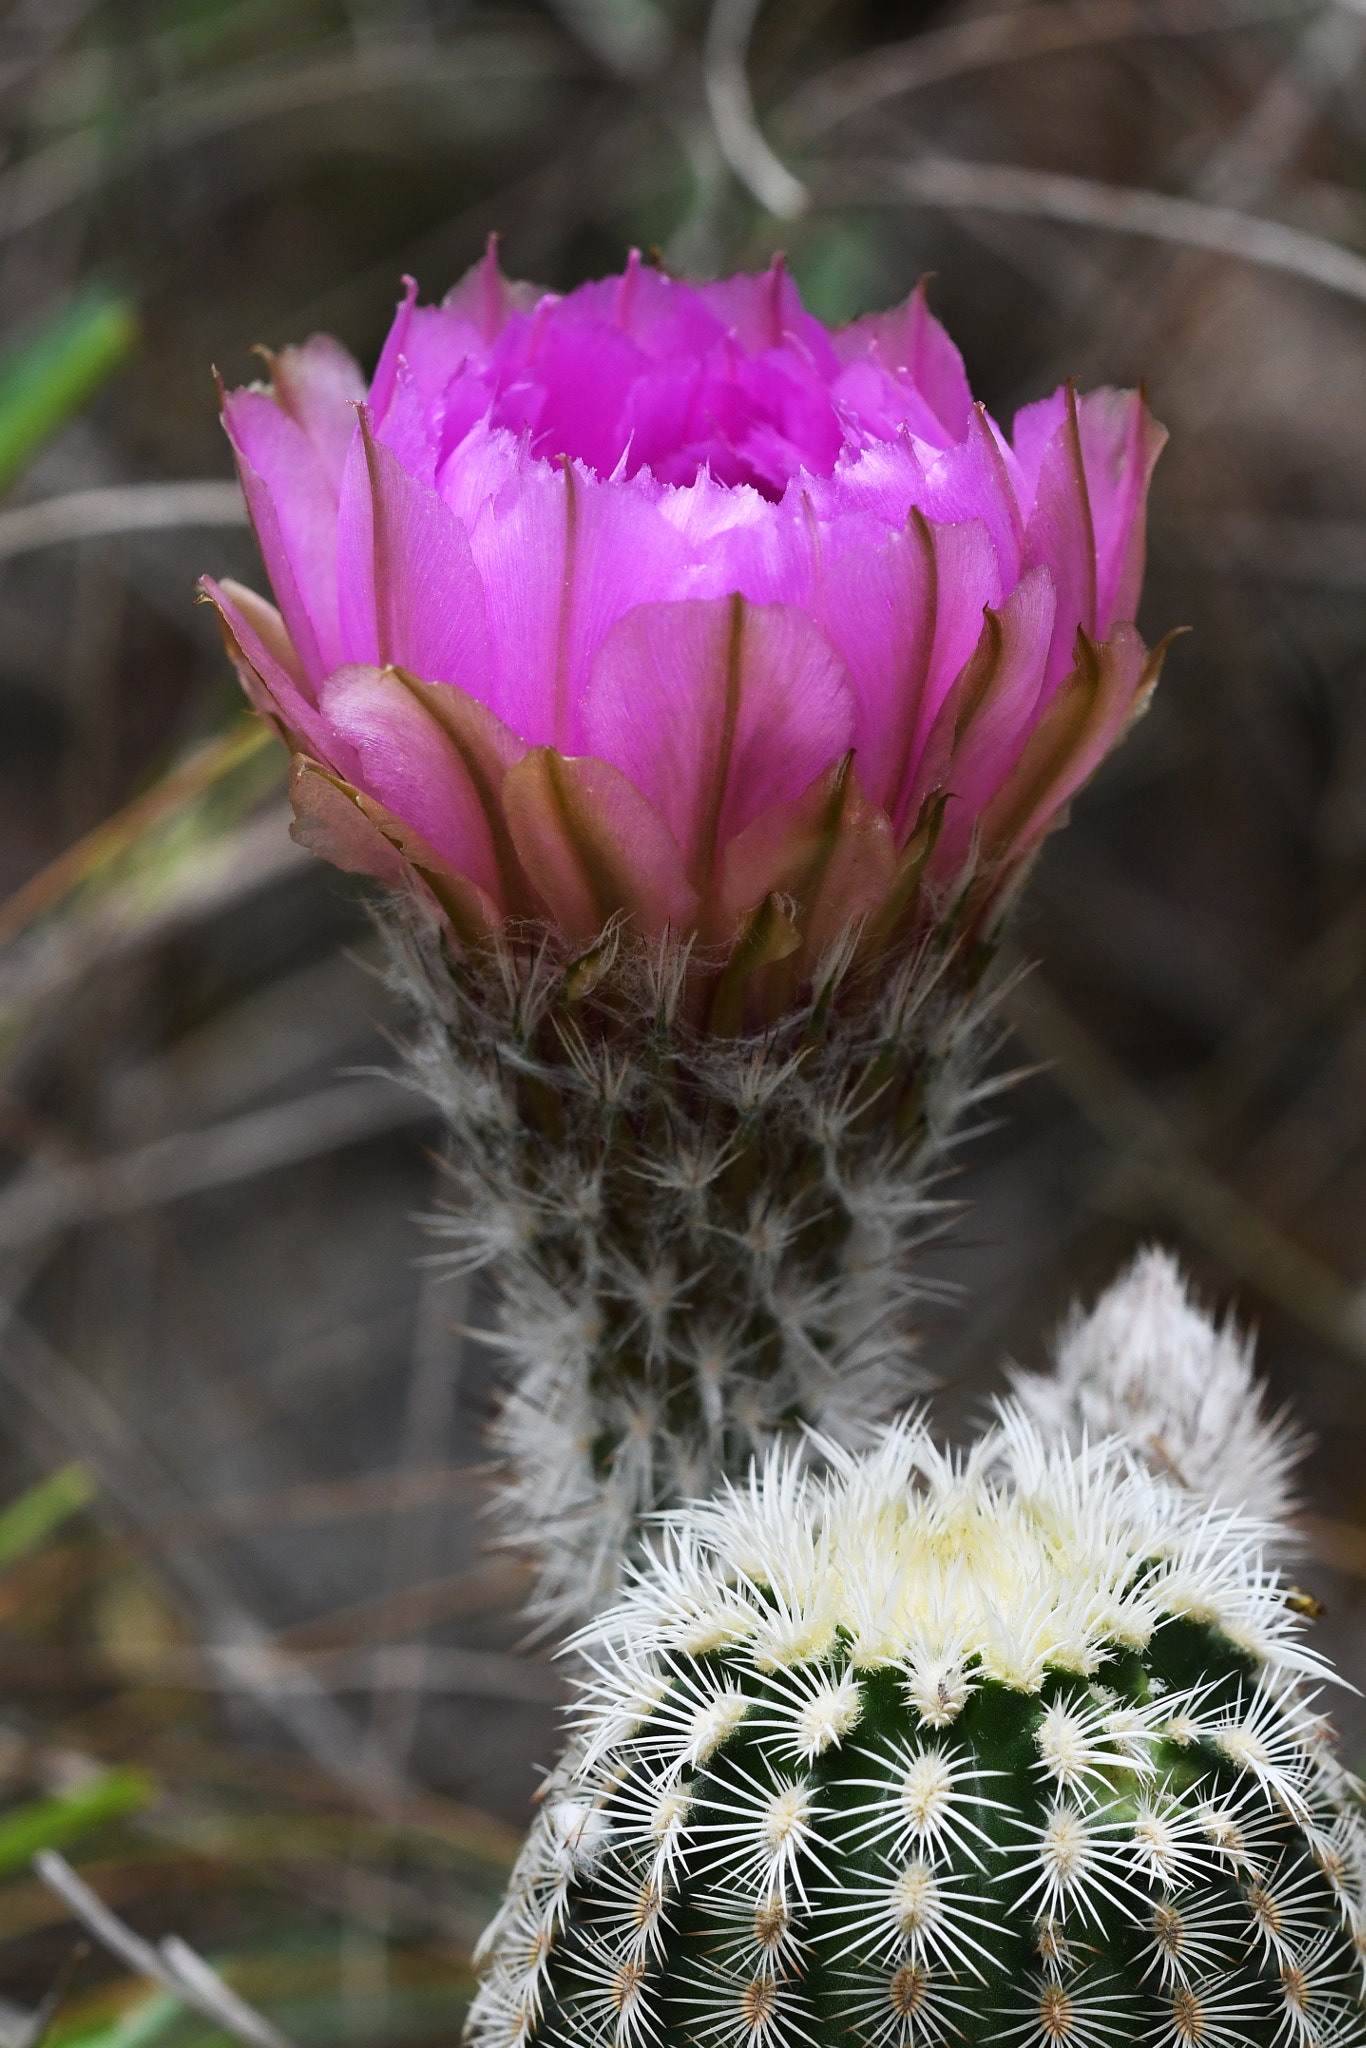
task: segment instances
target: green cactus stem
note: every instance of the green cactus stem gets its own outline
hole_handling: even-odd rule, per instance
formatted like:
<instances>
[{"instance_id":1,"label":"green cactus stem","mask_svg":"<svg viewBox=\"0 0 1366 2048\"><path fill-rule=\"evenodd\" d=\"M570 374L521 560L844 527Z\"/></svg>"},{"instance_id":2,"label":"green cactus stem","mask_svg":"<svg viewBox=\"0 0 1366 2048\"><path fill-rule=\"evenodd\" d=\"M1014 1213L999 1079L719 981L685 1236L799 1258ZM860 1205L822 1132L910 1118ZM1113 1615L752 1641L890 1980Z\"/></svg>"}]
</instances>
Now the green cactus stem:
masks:
<instances>
[{"instance_id":1,"label":"green cactus stem","mask_svg":"<svg viewBox=\"0 0 1366 2048\"><path fill-rule=\"evenodd\" d=\"M539 1566L534 1611L557 1629L602 1605L639 1551L644 1519L742 1473L777 1437L813 1427L845 1445L862 1446L926 1384L916 1354L915 1320L933 1291L917 1268L947 1209L934 1184L967 1111L992 1091L979 1072L993 998L966 990L962 958L951 948L922 947L869 988L858 983L854 932L825 961L808 1000L760 1035L718 1038L690 1010L693 962L688 946L649 946L618 929L569 965L535 944L496 943L452 957L429 927L396 930L399 980L420 1015L409 1070L445 1116L457 1201L433 1221L457 1270L492 1270L499 1312L487 1340L502 1358L505 1394L493 1441L503 1457L503 1525Z\"/></svg>"},{"instance_id":2,"label":"green cactus stem","mask_svg":"<svg viewBox=\"0 0 1366 2048\"><path fill-rule=\"evenodd\" d=\"M1193 1498L1112 1444L1080 1452L1048 1445L1019 1409L1010 1409L961 1462L940 1454L918 1422L897 1427L865 1458L826 1445L823 1475L776 1452L750 1485L676 1515L630 1592L577 1638L584 1663L573 1735L483 1951L485 1975L469 2021L474 2048L934 2048L960 2042L1087 2048L1144 2040L1166 2048L1343 2048L1366 2038L1361 1999L1366 1857L1356 1783L1335 1763L1312 1689L1325 1675L1277 1574L1262 1563L1260 1525Z\"/></svg>"}]
</instances>

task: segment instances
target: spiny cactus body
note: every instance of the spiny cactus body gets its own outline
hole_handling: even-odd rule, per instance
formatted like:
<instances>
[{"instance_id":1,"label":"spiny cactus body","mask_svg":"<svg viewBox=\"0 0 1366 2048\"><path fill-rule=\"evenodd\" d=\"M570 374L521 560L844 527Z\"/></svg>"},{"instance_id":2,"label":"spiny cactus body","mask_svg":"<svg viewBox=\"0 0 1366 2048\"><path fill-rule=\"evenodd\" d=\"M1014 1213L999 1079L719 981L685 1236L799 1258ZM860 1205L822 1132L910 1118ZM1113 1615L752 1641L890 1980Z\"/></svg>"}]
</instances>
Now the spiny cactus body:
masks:
<instances>
[{"instance_id":1,"label":"spiny cactus body","mask_svg":"<svg viewBox=\"0 0 1366 2048\"><path fill-rule=\"evenodd\" d=\"M898 1426L864 1459L827 1447L824 1475L775 1454L748 1487L678 1514L632 1590L578 1639L586 1664L574 1733L484 1949L486 1973L470 2019L475 2048L930 2048L961 2041L1081 2048L1143 2039L1166 2048L1343 2048L1366 2037L1360 1998L1365 1847L1354 1782L1334 1763L1308 1687L1324 1675L1249 1520L1197 1502L1111 1444L1079 1453L1047 1445L1018 1409L958 1463L937 1452L921 1424Z\"/></svg>"},{"instance_id":2,"label":"spiny cactus body","mask_svg":"<svg viewBox=\"0 0 1366 2048\"><path fill-rule=\"evenodd\" d=\"M432 928L411 931L400 971L422 1017L410 1069L446 1117L459 1199L434 1227L455 1246L452 1264L494 1272L506 1395L493 1440L504 1456L504 1525L540 1566L534 1610L556 1625L582 1617L611 1594L651 1512L709 1492L785 1432L806 1424L847 1445L867 1445L876 1426L925 1384L915 1359L913 1317L929 1289L916 1276L916 1254L938 1220L930 1183L963 1111L987 1092L971 1075L991 1003L965 993L959 957L921 947L870 991L857 985L853 933L827 957L810 999L759 1036L715 1036L690 1015L696 964L687 947L654 947L618 931L571 965L545 947L497 945L450 957Z\"/></svg>"}]
</instances>

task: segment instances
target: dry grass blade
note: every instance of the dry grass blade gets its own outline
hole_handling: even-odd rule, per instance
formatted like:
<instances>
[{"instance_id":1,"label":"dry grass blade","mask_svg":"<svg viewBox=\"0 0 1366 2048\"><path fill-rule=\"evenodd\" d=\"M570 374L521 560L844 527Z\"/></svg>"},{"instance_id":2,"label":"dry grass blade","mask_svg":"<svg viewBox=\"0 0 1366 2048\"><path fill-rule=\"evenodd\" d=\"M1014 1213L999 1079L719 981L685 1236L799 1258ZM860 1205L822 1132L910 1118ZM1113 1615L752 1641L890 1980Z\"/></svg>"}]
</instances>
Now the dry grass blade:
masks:
<instances>
[{"instance_id":1,"label":"dry grass blade","mask_svg":"<svg viewBox=\"0 0 1366 2048\"><path fill-rule=\"evenodd\" d=\"M1209 35L1302 16L1302 0L1071 0L1043 2L957 21L854 57L805 82L772 112L773 127L794 147L812 142L844 123L887 102L987 67L1030 61L1144 37Z\"/></svg>"},{"instance_id":2,"label":"dry grass blade","mask_svg":"<svg viewBox=\"0 0 1366 2048\"><path fill-rule=\"evenodd\" d=\"M79 1225L141 1211L197 1193L228 1186L386 1134L432 1123L433 1112L426 1100L388 1079L350 1080L304 1098L234 1118L211 1128L181 1132L118 1157L25 1174L0 1195L0 1253L19 1251Z\"/></svg>"},{"instance_id":3,"label":"dry grass blade","mask_svg":"<svg viewBox=\"0 0 1366 2048\"><path fill-rule=\"evenodd\" d=\"M238 130L396 91L446 92L455 87L480 87L508 79L539 79L572 68L563 43L529 27L519 32L472 31L439 51L425 38L396 39L319 56L315 52L246 66L208 85L182 89L146 102L124 149L111 152L96 130L83 128L48 144L0 174L0 240L29 231L153 159L187 150Z\"/></svg>"},{"instance_id":4,"label":"dry grass blade","mask_svg":"<svg viewBox=\"0 0 1366 2048\"><path fill-rule=\"evenodd\" d=\"M1050 989L1041 975L1033 974L1014 991L1007 1007L1020 1037L1119 1156L1126 1168L1196 1240L1209 1246L1240 1279L1324 1339L1353 1364L1366 1368L1366 1301L1335 1274L1285 1236L1262 1213L1193 1157L1173 1124L1152 1106Z\"/></svg>"},{"instance_id":5,"label":"dry grass blade","mask_svg":"<svg viewBox=\"0 0 1366 2048\"><path fill-rule=\"evenodd\" d=\"M806 187L792 174L771 149L758 128L746 68L748 47L760 0L713 0L703 52L703 69L707 100L720 150L734 172L764 208L782 220L798 220L807 209L811 199Z\"/></svg>"},{"instance_id":6,"label":"dry grass blade","mask_svg":"<svg viewBox=\"0 0 1366 2048\"><path fill-rule=\"evenodd\" d=\"M248 1683L256 1675L253 1695L300 1743L315 1760L366 1805L388 1812L401 1792L401 1781L386 1760L361 1742L353 1724L310 1673L272 1645L269 1636L212 1564L195 1551L181 1550L169 1562L171 1571L213 1623L220 1655L233 1683ZM98 1473L107 1496L136 1529L154 1524L185 1506L172 1479L105 1396L10 1309L0 1330L0 1378ZM270 1681L285 1669L295 1676L282 1691Z\"/></svg>"},{"instance_id":7,"label":"dry grass blade","mask_svg":"<svg viewBox=\"0 0 1366 2048\"><path fill-rule=\"evenodd\" d=\"M100 1900L57 1851L40 1851L34 1866L42 1881L64 1901L81 1925L132 1971L155 1982L249 2048L292 2048L287 2038L235 1994L214 1969L177 1937L169 1937L156 1948L141 1939Z\"/></svg>"},{"instance_id":8,"label":"dry grass blade","mask_svg":"<svg viewBox=\"0 0 1366 2048\"><path fill-rule=\"evenodd\" d=\"M823 168L813 181L823 203L831 205L878 202L992 213L1099 229L1205 251L1303 279L1366 303L1366 257L1293 227L1191 199L1015 165L971 162L930 156L906 162L846 161Z\"/></svg>"},{"instance_id":9,"label":"dry grass blade","mask_svg":"<svg viewBox=\"0 0 1366 2048\"><path fill-rule=\"evenodd\" d=\"M0 561L72 541L169 528L246 526L247 516L237 482L201 481L113 486L82 491L40 501L0 513Z\"/></svg>"}]
</instances>

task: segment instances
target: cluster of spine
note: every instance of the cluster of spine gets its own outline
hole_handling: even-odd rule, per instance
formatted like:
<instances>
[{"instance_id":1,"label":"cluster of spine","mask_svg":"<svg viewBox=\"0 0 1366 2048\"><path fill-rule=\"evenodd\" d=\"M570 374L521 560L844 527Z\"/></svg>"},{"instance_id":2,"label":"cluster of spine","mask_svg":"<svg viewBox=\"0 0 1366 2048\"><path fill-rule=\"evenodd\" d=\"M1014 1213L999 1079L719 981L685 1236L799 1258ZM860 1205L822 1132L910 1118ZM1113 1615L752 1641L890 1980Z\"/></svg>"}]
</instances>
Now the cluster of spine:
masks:
<instances>
[{"instance_id":1,"label":"cluster of spine","mask_svg":"<svg viewBox=\"0 0 1366 2048\"><path fill-rule=\"evenodd\" d=\"M866 1458L826 1446L823 1472L776 1453L748 1485L669 1519L658 1552L625 1597L578 1637L584 1664L574 1731L483 1951L485 1973L469 2024L477 2048L733 2048L933 2048L961 2041L1066 2048L1147 2041L1163 2048L1346 2048L1365 2039L1366 1851L1356 1784L1335 1764L1309 1687L1323 1676L1277 1574L1261 1562L1259 1524L1194 1500L1112 1444L1078 1454L1046 1442L1018 1409L958 1462L937 1451L920 1423L899 1426Z\"/></svg>"},{"instance_id":2,"label":"cluster of spine","mask_svg":"<svg viewBox=\"0 0 1366 2048\"><path fill-rule=\"evenodd\" d=\"M782 1433L814 1427L844 1445L861 1445L925 1383L915 1359L914 1316L929 1290L915 1272L917 1254L942 1217L931 1183L967 1107L987 1091L971 1082L991 1001L965 993L957 956L922 949L870 990L858 985L851 942L828 955L807 1003L759 1035L722 1037L699 1028L690 1009L696 964L687 946L652 946L614 930L591 953L567 964L547 946L499 941L452 958L428 927L396 928L399 980L420 1011L409 1071L443 1112L458 1195L450 1213L432 1220L458 1270L493 1270L505 1393L494 1442L504 1461L504 1525L541 1567L533 1608L551 1627L582 1618L612 1595L639 1547L642 1519L737 1476Z\"/></svg>"},{"instance_id":3,"label":"cluster of spine","mask_svg":"<svg viewBox=\"0 0 1366 2048\"><path fill-rule=\"evenodd\" d=\"M1144 1249L1087 1315L1075 1308L1058 1335L1052 1374L1010 1373L1018 1402L1047 1438L1079 1446L1108 1437L1120 1438L1143 1462L1195 1493L1231 1507L1251 1503L1266 1521L1286 1521L1296 1506L1292 1475L1308 1450L1308 1440L1283 1411L1270 1414L1256 1373L1254 1342L1229 1318L1218 1324L1195 1301L1173 1256L1157 1246Z\"/></svg>"}]
</instances>

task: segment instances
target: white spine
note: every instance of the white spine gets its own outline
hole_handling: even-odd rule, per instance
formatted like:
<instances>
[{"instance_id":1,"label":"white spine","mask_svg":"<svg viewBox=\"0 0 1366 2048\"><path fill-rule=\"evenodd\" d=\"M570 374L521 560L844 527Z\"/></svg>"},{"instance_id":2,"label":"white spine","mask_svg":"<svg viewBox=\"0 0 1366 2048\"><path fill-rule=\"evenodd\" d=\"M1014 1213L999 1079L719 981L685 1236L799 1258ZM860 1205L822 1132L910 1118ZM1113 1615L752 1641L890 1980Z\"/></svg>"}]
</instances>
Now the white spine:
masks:
<instances>
[{"instance_id":1,"label":"white spine","mask_svg":"<svg viewBox=\"0 0 1366 2048\"><path fill-rule=\"evenodd\" d=\"M1291 1475L1307 1449L1306 1438L1280 1413L1267 1413L1264 1384L1256 1378L1254 1340L1228 1318L1218 1324L1194 1299L1172 1254L1154 1246L1142 1251L1087 1315L1076 1306L1058 1334L1052 1374L1011 1373L1015 1397L1046 1438L1078 1450L1083 1442L1117 1437L1149 1467L1199 1496L1232 1508L1250 1506L1264 1519L1284 1523L1294 1508Z\"/></svg>"}]
</instances>

